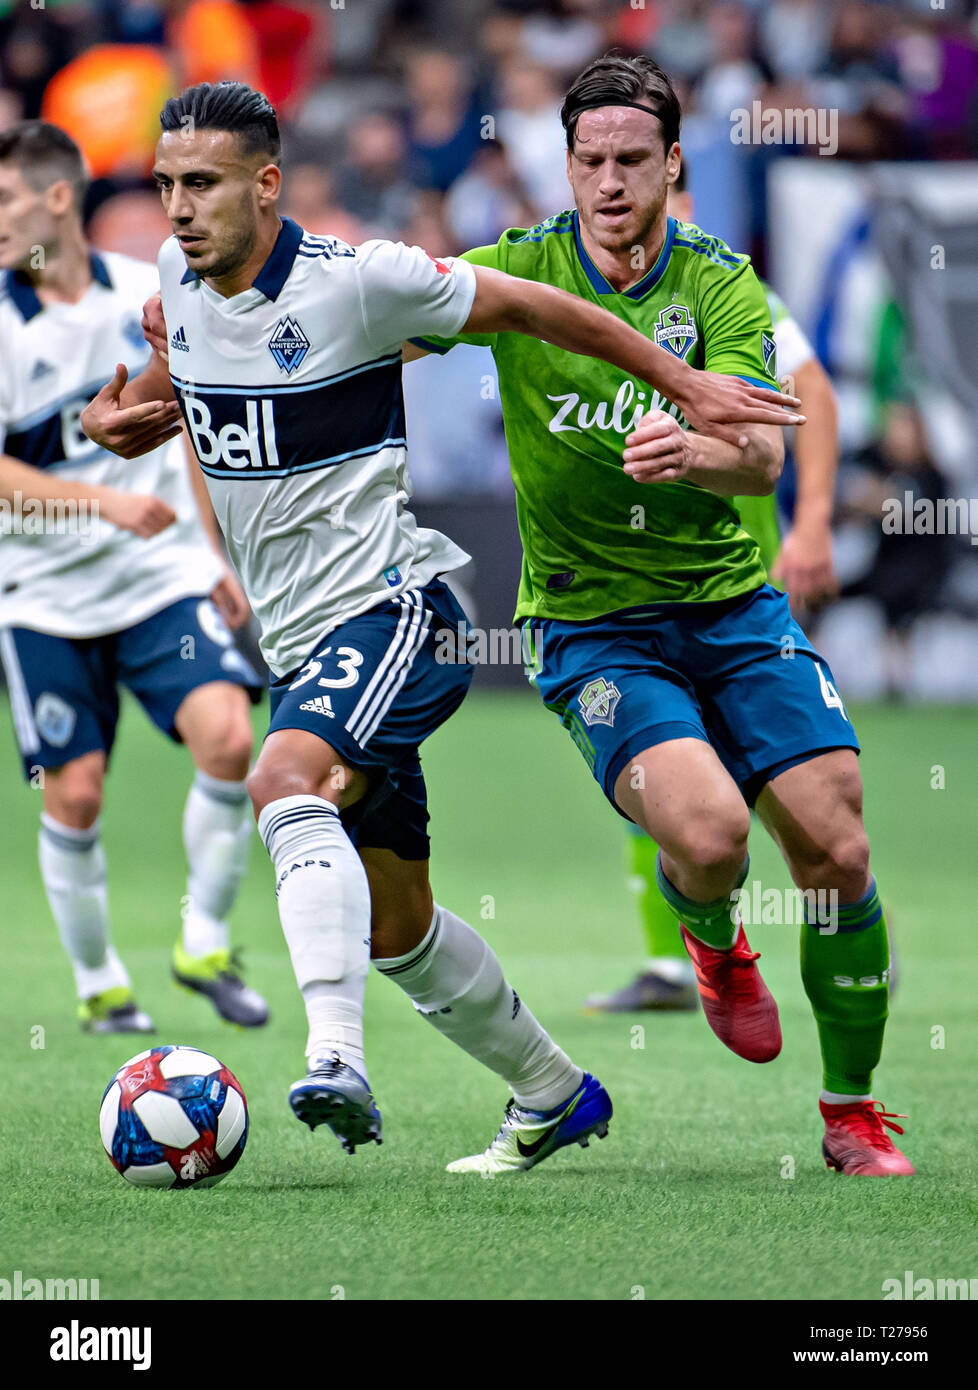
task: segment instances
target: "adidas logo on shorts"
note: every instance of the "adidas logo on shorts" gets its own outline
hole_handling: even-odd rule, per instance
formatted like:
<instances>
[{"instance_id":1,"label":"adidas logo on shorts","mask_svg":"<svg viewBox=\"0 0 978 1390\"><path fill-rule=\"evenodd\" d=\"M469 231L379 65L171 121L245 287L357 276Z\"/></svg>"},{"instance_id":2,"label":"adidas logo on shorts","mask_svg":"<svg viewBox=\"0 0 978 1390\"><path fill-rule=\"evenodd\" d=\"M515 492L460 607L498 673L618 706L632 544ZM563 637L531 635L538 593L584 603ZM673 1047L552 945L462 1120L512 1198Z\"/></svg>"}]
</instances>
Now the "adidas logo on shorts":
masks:
<instances>
[{"instance_id":1,"label":"adidas logo on shorts","mask_svg":"<svg viewBox=\"0 0 978 1390\"><path fill-rule=\"evenodd\" d=\"M326 717L333 718L335 717L329 696L323 697L316 697L307 701L300 705L301 710L317 713Z\"/></svg>"}]
</instances>

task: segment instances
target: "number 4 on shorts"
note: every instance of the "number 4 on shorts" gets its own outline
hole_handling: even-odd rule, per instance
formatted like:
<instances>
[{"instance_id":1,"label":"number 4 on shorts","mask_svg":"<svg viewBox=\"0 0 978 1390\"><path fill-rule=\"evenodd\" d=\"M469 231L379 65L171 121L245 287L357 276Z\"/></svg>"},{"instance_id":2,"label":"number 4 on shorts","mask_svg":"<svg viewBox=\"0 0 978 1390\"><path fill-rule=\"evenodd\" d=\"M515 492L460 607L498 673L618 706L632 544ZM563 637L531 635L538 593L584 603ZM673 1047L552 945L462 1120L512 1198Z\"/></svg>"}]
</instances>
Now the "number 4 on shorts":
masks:
<instances>
[{"instance_id":1,"label":"number 4 on shorts","mask_svg":"<svg viewBox=\"0 0 978 1390\"><path fill-rule=\"evenodd\" d=\"M818 674L823 700L828 709L838 709L844 719L848 722L848 717L845 711L843 702L832 682L827 679L820 664L816 662L815 667Z\"/></svg>"}]
</instances>

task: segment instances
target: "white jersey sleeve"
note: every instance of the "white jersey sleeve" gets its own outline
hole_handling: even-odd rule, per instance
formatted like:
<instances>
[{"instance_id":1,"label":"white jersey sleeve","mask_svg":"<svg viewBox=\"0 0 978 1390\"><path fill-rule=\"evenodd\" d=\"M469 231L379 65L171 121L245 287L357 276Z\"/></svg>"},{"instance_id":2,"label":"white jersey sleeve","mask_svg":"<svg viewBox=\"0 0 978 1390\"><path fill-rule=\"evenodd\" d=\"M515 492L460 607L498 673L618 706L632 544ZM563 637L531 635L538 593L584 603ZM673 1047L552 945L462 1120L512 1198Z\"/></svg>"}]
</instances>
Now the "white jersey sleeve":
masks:
<instances>
[{"instance_id":1,"label":"white jersey sleeve","mask_svg":"<svg viewBox=\"0 0 978 1390\"><path fill-rule=\"evenodd\" d=\"M381 352L411 337L429 335L453 337L460 332L469 316L476 291L476 273L468 262L453 258L435 258L421 248L388 241L367 241L358 251L355 264L365 336L375 351Z\"/></svg>"},{"instance_id":2,"label":"white jersey sleeve","mask_svg":"<svg viewBox=\"0 0 978 1390\"><path fill-rule=\"evenodd\" d=\"M79 301L42 304L29 280L12 272L0 273L0 449L53 477L158 497L173 508L177 522L147 540L111 524L86 505L70 506L70 523L53 521L33 508L35 499L25 498L22 514L0 517L0 626L22 626L64 637L88 638L126 629L181 598L209 594L224 570L205 535L191 485L183 441L175 439L135 459L121 459L88 440L80 426L81 412L123 362L133 377L144 368L150 353L139 324L143 302L158 288L155 267L118 253L91 254L92 284Z\"/></svg>"},{"instance_id":3,"label":"white jersey sleeve","mask_svg":"<svg viewBox=\"0 0 978 1390\"><path fill-rule=\"evenodd\" d=\"M776 352L778 376L793 375L807 362L816 356L813 347L779 295L770 286L764 285L772 318Z\"/></svg>"},{"instance_id":4,"label":"white jersey sleeve","mask_svg":"<svg viewBox=\"0 0 978 1390\"><path fill-rule=\"evenodd\" d=\"M815 357L814 351L806 336L796 321L789 315L773 326L779 372L784 375L793 375L807 362Z\"/></svg>"}]
</instances>

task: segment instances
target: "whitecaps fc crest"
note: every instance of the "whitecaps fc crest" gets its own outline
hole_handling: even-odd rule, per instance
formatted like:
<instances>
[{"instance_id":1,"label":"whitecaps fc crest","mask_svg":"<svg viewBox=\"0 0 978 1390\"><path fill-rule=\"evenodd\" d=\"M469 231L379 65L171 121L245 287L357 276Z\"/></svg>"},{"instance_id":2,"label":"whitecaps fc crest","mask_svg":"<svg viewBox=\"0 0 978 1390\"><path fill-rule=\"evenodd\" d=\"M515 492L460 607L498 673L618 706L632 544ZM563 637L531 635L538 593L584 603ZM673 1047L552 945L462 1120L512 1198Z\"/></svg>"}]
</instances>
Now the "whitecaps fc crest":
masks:
<instances>
[{"instance_id":1,"label":"whitecaps fc crest","mask_svg":"<svg viewBox=\"0 0 978 1390\"><path fill-rule=\"evenodd\" d=\"M597 723L613 726L615 708L621 697L621 693L613 682L606 681L602 676L586 684L577 698L585 722L589 727Z\"/></svg>"},{"instance_id":2,"label":"whitecaps fc crest","mask_svg":"<svg viewBox=\"0 0 978 1390\"><path fill-rule=\"evenodd\" d=\"M298 368L308 351L310 344L298 323L292 316L288 316L279 322L268 344L270 350L278 366L288 374Z\"/></svg>"}]
</instances>

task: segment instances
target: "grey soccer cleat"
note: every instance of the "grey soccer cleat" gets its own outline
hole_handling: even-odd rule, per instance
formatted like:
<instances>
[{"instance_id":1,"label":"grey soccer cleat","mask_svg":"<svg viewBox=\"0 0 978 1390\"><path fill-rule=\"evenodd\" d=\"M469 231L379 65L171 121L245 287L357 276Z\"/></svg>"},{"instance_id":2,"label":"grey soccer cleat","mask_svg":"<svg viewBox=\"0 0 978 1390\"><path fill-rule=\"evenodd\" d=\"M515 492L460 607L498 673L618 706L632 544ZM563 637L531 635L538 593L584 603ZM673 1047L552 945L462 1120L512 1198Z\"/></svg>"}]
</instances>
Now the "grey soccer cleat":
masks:
<instances>
[{"instance_id":1,"label":"grey soccer cleat","mask_svg":"<svg viewBox=\"0 0 978 1390\"><path fill-rule=\"evenodd\" d=\"M94 1034L125 1033L151 1033L156 1031L152 1018L137 1006L131 988L118 986L78 1002L78 1017L83 1031Z\"/></svg>"},{"instance_id":2,"label":"grey soccer cleat","mask_svg":"<svg viewBox=\"0 0 978 1390\"><path fill-rule=\"evenodd\" d=\"M357 1145L372 1142L381 1143L381 1116L366 1081L335 1052L331 1056L310 1058L308 1077L292 1084L289 1093L289 1103L295 1115L313 1131L318 1124L326 1123L348 1153L353 1154Z\"/></svg>"},{"instance_id":3,"label":"grey soccer cleat","mask_svg":"<svg viewBox=\"0 0 978 1390\"><path fill-rule=\"evenodd\" d=\"M179 942L174 947L172 973L178 984L209 999L220 1017L228 1022L244 1027L258 1027L267 1023L269 1015L267 1003L262 996L245 985L239 974L241 967L237 956L225 948L202 957L189 957Z\"/></svg>"},{"instance_id":4,"label":"grey soccer cleat","mask_svg":"<svg viewBox=\"0 0 978 1390\"><path fill-rule=\"evenodd\" d=\"M651 968L641 973L630 983L614 993L588 996L583 1005L584 1011L615 1013L665 1011L695 1011L700 1004L695 981L673 982Z\"/></svg>"}]
</instances>

